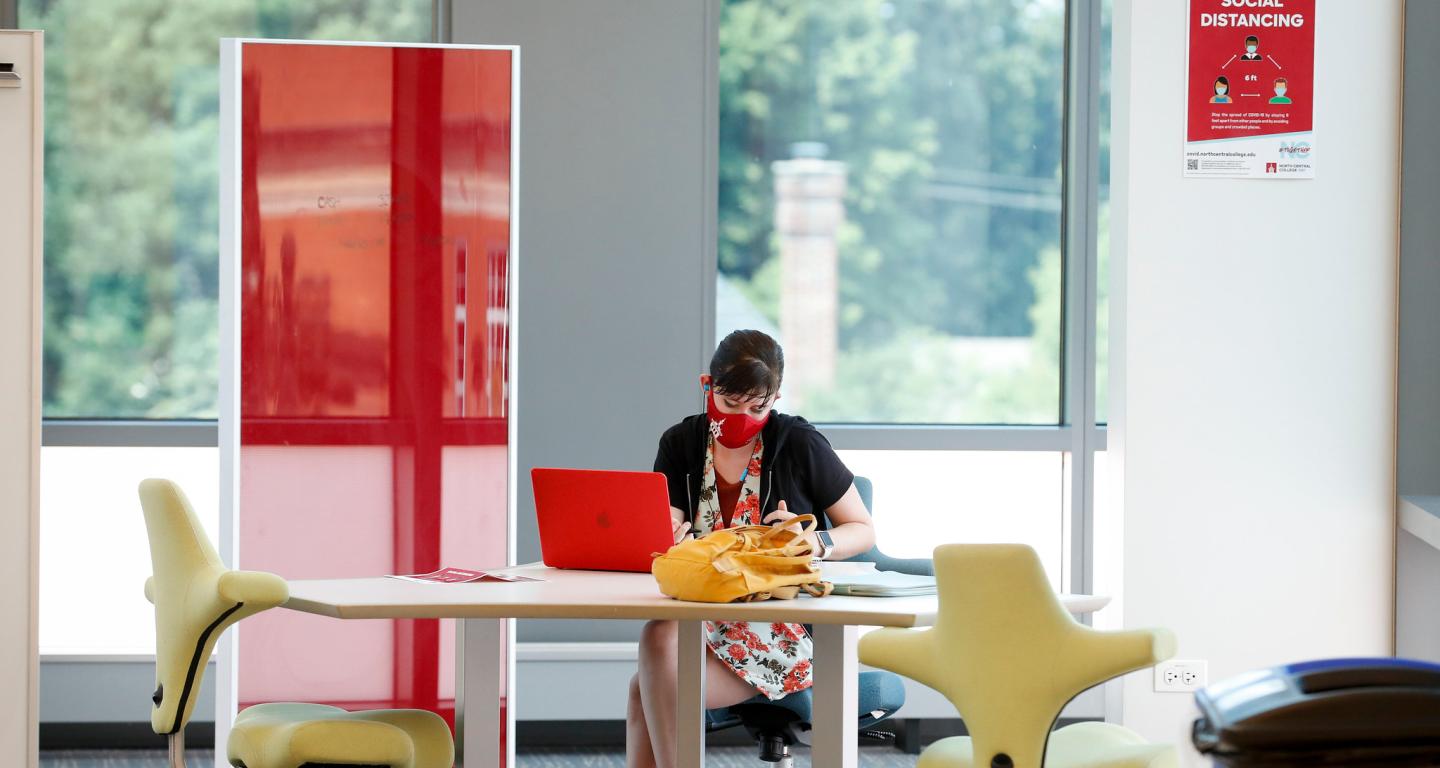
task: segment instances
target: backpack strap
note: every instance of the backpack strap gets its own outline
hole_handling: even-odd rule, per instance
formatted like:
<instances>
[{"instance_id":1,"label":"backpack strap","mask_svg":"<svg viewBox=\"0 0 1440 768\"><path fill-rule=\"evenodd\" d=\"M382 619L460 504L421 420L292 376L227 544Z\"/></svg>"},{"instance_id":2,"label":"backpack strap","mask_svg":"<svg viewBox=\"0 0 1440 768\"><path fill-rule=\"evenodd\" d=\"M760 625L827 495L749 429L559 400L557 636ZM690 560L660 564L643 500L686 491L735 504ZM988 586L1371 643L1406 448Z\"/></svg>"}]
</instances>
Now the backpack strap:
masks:
<instances>
[{"instance_id":1,"label":"backpack strap","mask_svg":"<svg viewBox=\"0 0 1440 768\"><path fill-rule=\"evenodd\" d=\"M772 526L770 531L766 532L760 539L760 544L766 544L773 538L783 533L791 533L800 538L812 532L819 526L815 514L805 514L796 516L776 526ZM792 531L789 527L798 523L801 526L799 532ZM808 522L809 528L805 527Z\"/></svg>"}]
</instances>

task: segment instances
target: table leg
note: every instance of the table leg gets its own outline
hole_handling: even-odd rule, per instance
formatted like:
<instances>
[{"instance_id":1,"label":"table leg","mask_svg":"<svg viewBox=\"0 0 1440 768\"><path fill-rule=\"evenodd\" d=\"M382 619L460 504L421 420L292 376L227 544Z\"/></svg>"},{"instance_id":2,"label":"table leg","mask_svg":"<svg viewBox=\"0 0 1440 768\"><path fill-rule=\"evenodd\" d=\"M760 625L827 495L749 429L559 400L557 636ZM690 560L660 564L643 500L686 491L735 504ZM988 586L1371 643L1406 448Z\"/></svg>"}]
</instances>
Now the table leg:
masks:
<instances>
[{"instance_id":1,"label":"table leg","mask_svg":"<svg viewBox=\"0 0 1440 768\"><path fill-rule=\"evenodd\" d=\"M514 690L513 677L506 668L504 651L511 627L510 619L457 619L456 624L456 708L455 712L456 768L514 768L513 734Z\"/></svg>"},{"instance_id":2,"label":"table leg","mask_svg":"<svg viewBox=\"0 0 1440 768\"><path fill-rule=\"evenodd\" d=\"M699 621L679 621L678 629L676 740L677 750L677 767L682 768L703 768L705 761L705 672L708 650L704 640L704 624Z\"/></svg>"},{"instance_id":3,"label":"table leg","mask_svg":"<svg viewBox=\"0 0 1440 768\"><path fill-rule=\"evenodd\" d=\"M838 768L855 768L858 764L858 627L845 625L815 625L813 633L814 647L812 765Z\"/></svg>"}]
</instances>

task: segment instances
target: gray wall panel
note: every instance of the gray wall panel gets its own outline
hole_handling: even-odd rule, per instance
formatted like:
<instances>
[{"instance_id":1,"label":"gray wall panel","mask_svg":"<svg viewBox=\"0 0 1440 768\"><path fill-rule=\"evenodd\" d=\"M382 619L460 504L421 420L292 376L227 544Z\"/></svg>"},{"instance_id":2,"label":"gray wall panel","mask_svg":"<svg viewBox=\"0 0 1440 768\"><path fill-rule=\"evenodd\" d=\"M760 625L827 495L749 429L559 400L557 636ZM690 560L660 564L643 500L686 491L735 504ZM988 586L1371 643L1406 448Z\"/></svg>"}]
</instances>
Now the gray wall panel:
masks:
<instances>
[{"instance_id":1,"label":"gray wall panel","mask_svg":"<svg viewBox=\"0 0 1440 768\"><path fill-rule=\"evenodd\" d=\"M1400 275L1399 404L1397 483L1399 495L1440 495L1440 156L1431 145L1440 122L1440 90L1434 86L1440 76L1440 39L1434 32L1440 28L1440 0L1408 0L1406 7Z\"/></svg>"},{"instance_id":2,"label":"gray wall panel","mask_svg":"<svg viewBox=\"0 0 1440 768\"><path fill-rule=\"evenodd\" d=\"M616 720L625 718L625 692L636 665L633 645L620 655L603 646L593 657L564 648L517 649L517 720ZM154 671L152 662L132 661L81 662L46 661L42 667L41 720L47 723L148 723L150 709L149 690L153 687ZM934 690L907 679L905 716L916 718L955 718L953 706ZM1063 717L1103 718L1103 700L1099 687L1079 696L1066 707ZM213 672L212 661L192 719L199 724L214 722ZM565 691L586 691L586 696L556 695ZM1430 552L1440 563L1440 554L1431 548Z\"/></svg>"},{"instance_id":3,"label":"gray wall panel","mask_svg":"<svg viewBox=\"0 0 1440 768\"><path fill-rule=\"evenodd\" d=\"M715 151L714 95L710 88L711 4L706 0L608 0L604 3L555 0L456 0L451 21L456 43L520 44L522 51L518 346L518 556L521 562L540 558L528 472L536 465L649 470L660 431L700 405L695 377L703 360L705 265L713 262L713 155ZM637 637L633 623L521 622L520 640L619 640Z\"/></svg>"},{"instance_id":4,"label":"gray wall panel","mask_svg":"<svg viewBox=\"0 0 1440 768\"><path fill-rule=\"evenodd\" d=\"M155 685L155 666L153 661L70 661L48 660L41 665L40 720L47 723L149 722L152 705L150 697ZM195 722L214 722L215 698L213 683L215 664L212 660L208 665L192 717Z\"/></svg>"}]
</instances>

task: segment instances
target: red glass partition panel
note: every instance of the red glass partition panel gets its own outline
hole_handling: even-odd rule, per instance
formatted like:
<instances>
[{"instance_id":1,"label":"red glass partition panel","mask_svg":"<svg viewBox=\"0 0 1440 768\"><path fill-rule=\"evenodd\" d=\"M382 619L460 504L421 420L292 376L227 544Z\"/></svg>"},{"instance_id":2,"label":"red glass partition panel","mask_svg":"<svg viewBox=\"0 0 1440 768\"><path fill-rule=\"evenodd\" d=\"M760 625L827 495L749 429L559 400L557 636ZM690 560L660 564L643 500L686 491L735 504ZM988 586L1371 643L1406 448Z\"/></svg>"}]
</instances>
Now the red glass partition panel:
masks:
<instances>
[{"instance_id":1,"label":"red glass partition panel","mask_svg":"<svg viewBox=\"0 0 1440 768\"><path fill-rule=\"evenodd\" d=\"M505 565L508 554L508 355L511 188L512 62L509 50L246 42L242 48L239 554L242 567L275 571L291 578L326 578L419 572L447 565L484 568ZM238 661L241 704L278 700L322 701L347 706L413 706L449 713L453 696L453 628L436 621L343 621L273 610L246 621Z\"/></svg>"}]
</instances>

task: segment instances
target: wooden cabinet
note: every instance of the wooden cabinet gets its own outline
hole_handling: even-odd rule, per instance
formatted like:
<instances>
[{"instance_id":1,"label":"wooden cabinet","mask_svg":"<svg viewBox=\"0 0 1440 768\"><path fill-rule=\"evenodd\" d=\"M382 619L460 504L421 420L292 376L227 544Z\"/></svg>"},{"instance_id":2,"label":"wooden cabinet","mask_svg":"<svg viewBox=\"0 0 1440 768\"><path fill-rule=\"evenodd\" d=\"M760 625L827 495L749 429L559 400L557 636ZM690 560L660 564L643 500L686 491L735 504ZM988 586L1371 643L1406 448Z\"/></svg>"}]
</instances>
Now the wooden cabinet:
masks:
<instances>
[{"instance_id":1,"label":"wooden cabinet","mask_svg":"<svg viewBox=\"0 0 1440 768\"><path fill-rule=\"evenodd\" d=\"M0 165L0 617L0 734L0 765L37 765L38 721L38 612L37 581L41 322L42 280L43 33L0 29Z\"/></svg>"}]
</instances>

